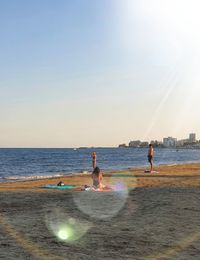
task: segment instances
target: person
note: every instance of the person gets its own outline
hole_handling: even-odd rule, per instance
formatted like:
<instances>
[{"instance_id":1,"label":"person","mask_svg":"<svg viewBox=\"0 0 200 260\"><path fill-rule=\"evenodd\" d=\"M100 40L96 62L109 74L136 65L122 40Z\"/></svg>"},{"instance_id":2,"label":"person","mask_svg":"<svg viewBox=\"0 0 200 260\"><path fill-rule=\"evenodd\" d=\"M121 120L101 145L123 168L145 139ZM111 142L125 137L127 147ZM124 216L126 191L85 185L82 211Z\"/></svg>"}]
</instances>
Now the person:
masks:
<instances>
[{"instance_id":1,"label":"person","mask_svg":"<svg viewBox=\"0 0 200 260\"><path fill-rule=\"evenodd\" d=\"M148 155L148 161L150 164L151 168L150 169L150 173L153 169L153 161L152 163L154 152L152 144L149 144Z\"/></svg>"},{"instance_id":2,"label":"person","mask_svg":"<svg viewBox=\"0 0 200 260\"><path fill-rule=\"evenodd\" d=\"M92 158L92 164L94 170L96 166L96 159L97 157L96 152L93 152L91 156Z\"/></svg>"},{"instance_id":3,"label":"person","mask_svg":"<svg viewBox=\"0 0 200 260\"><path fill-rule=\"evenodd\" d=\"M64 184L61 180L57 185L58 186L64 186Z\"/></svg>"},{"instance_id":4,"label":"person","mask_svg":"<svg viewBox=\"0 0 200 260\"><path fill-rule=\"evenodd\" d=\"M93 187L96 189L100 188L100 190L103 186L102 187L102 182L103 176L102 178L102 173L99 167L96 166L93 171L92 174L93 183Z\"/></svg>"}]
</instances>

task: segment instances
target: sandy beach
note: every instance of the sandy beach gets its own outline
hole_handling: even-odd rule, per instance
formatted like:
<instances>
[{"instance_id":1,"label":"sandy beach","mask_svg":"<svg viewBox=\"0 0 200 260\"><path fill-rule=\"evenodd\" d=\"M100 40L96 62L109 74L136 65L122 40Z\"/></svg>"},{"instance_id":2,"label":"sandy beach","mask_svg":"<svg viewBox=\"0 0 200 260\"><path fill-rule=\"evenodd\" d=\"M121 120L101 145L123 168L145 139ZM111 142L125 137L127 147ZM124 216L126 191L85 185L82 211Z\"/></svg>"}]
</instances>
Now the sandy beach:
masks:
<instances>
[{"instance_id":1,"label":"sandy beach","mask_svg":"<svg viewBox=\"0 0 200 260\"><path fill-rule=\"evenodd\" d=\"M199 206L200 190L200 163L182 165L162 166L156 167L154 173L144 173L144 169L131 169L120 171L104 172L104 183L108 185L118 184L122 186L126 192L92 192L73 190L62 190L41 188L48 184L57 184L60 180L66 184L79 186L92 184L90 174L81 174L76 176L0 184L0 259L188 259L199 259L200 251L200 210Z\"/></svg>"}]
</instances>

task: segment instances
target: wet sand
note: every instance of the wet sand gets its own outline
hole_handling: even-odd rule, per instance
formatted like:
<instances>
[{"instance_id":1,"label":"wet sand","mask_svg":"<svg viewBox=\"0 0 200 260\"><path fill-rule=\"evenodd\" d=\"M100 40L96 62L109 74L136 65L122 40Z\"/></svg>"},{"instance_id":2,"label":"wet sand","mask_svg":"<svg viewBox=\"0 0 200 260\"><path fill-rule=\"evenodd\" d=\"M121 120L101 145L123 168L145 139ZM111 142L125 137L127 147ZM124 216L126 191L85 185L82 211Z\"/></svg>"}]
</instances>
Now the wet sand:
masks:
<instances>
[{"instance_id":1,"label":"wet sand","mask_svg":"<svg viewBox=\"0 0 200 260\"><path fill-rule=\"evenodd\" d=\"M104 172L104 184L120 183L127 187L126 193L108 192L92 192L65 190L55 190L40 187L47 184L56 184L61 180L65 183L79 186L86 184L91 185L90 175L84 174L79 176L0 184L0 259L175 259L199 259L200 249L200 164L187 164L189 165L163 166L154 168L158 173L144 173L144 169L130 169L126 171ZM59 227L65 228L70 226L73 231L68 237L59 232Z\"/></svg>"}]
</instances>

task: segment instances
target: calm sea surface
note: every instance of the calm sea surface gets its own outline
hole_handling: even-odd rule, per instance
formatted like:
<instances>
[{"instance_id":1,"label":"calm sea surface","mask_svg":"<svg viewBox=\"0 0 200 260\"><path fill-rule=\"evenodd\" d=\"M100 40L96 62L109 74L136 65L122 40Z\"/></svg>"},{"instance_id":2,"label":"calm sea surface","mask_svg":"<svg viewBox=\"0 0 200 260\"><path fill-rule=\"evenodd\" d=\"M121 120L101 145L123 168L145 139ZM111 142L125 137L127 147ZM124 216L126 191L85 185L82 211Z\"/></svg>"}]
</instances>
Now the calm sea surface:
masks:
<instances>
[{"instance_id":1,"label":"calm sea surface","mask_svg":"<svg viewBox=\"0 0 200 260\"><path fill-rule=\"evenodd\" d=\"M18 180L34 178L50 177L50 176L74 174L75 173L92 170L91 155L92 151L96 151L97 155L97 165L104 170L115 170L124 169L132 167L144 167L148 166L147 157L147 148L97 148L93 149L89 148L69 149L28 149L2 148L0 151L0 181L13 180ZM155 151L154 161L155 165L167 164L166 165L194 162L200 162L200 150L187 149L161 149L154 149Z\"/></svg>"}]
</instances>

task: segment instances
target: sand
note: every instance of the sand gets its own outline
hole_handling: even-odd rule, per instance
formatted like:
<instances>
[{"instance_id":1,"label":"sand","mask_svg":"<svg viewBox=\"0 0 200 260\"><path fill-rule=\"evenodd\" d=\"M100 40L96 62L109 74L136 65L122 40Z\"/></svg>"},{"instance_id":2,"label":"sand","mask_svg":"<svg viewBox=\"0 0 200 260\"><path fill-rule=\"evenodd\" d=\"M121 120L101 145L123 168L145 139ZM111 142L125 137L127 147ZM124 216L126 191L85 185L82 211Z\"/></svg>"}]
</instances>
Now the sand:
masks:
<instances>
[{"instance_id":1,"label":"sand","mask_svg":"<svg viewBox=\"0 0 200 260\"><path fill-rule=\"evenodd\" d=\"M194 164L171 166L162 166L154 168L158 173L144 173L144 169L131 169L124 171L104 172L104 183L110 185L116 182L123 187L125 191L115 192L91 192L67 190L55 190L40 188L47 184L56 184L61 180L67 184L80 185L91 184L90 174L84 174L74 177L56 178L23 182L5 183L0 184L0 259L175 259L200 259L200 164Z\"/></svg>"}]
</instances>

